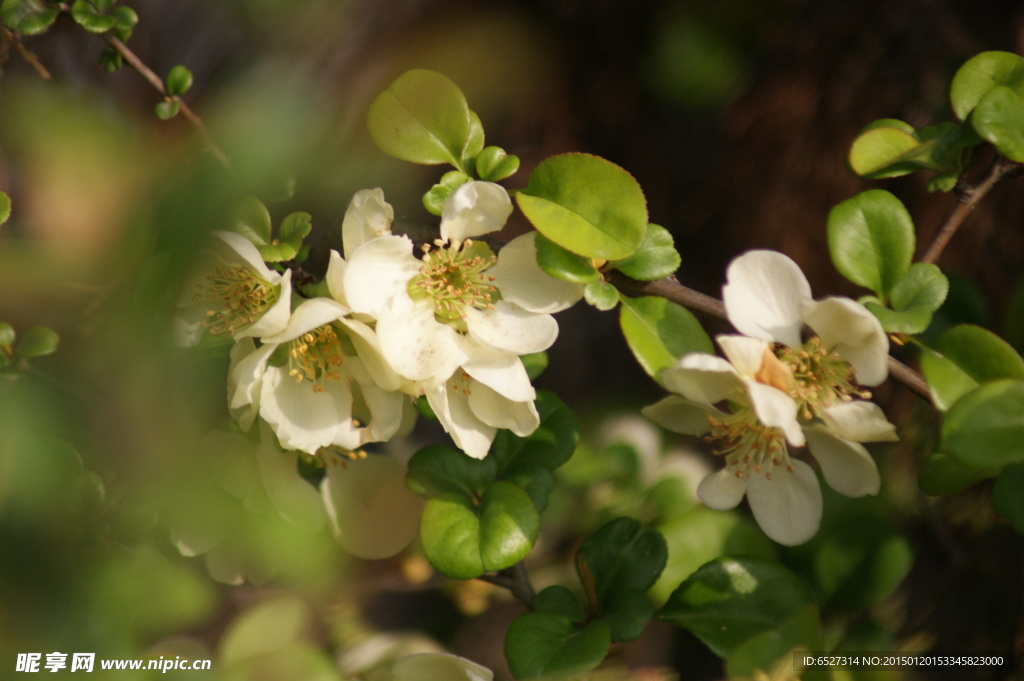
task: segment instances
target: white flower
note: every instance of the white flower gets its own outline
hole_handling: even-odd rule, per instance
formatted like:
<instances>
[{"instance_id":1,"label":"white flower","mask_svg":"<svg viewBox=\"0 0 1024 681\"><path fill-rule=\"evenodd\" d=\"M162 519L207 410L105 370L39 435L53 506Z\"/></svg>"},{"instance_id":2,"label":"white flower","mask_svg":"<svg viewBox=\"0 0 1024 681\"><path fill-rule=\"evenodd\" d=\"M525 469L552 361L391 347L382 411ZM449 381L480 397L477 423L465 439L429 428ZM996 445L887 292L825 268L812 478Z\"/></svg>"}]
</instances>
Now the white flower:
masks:
<instances>
[{"instance_id":1,"label":"white flower","mask_svg":"<svg viewBox=\"0 0 1024 681\"><path fill-rule=\"evenodd\" d=\"M581 286L551 279L536 264L532 233L516 238L496 256L486 244L468 238L500 227L512 209L507 193L497 185L472 181L459 188L446 202L441 228L442 238L419 259L413 255L413 244L407 237L387 234L364 240L349 257L343 276L344 297L354 312L365 314L377 320L376 330L384 357L399 375L414 381L446 379L468 360L467 344L509 354L520 355L546 350L555 340L559 328L550 313L571 306L581 295ZM364 222L346 219L345 228Z\"/></svg>"},{"instance_id":2,"label":"white flower","mask_svg":"<svg viewBox=\"0 0 1024 681\"><path fill-rule=\"evenodd\" d=\"M465 658L445 653L421 653L407 656L399 659L391 667L391 681L492 681L494 676L492 671Z\"/></svg>"},{"instance_id":3,"label":"white flower","mask_svg":"<svg viewBox=\"0 0 1024 681\"><path fill-rule=\"evenodd\" d=\"M475 458L484 458L498 428L507 428L520 435L530 434L539 424L534 391L519 356L547 349L554 341L559 328L551 314L573 305L581 296L582 286L550 278L536 263L535 233L519 236L495 254L487 245L471 238L501 228L513 208L505 189L492 183L470 182L458 188L444 205L440 238L417 259L410 239L389 233L393 212L378 189L357 192L342 224L347 261L334 253L327 283L335 300L349 304L357 317L374 323L378 348L388 369L397 375L404 391L413 396L425 396L443 426L460 448Z\"/></svg>"},{"instance_id":4,"label":"white flower","mask_svg":"<svg viewBox=\"0 0 1024 681\"><path fill-rule=\"evenodd\" d=\"M320 447L337 446L353 451L368 442L386 440L399 429L405 400L401 394L381 387L363 358L372 354L372 345L366 337L371 335L362 323L347 318L348 308L328 298L315 298L303 302L293 313L286 328L277 335L262 338L263 345L257 348L249 341L233 354L229 377L229 407L242 427L250 425L257 412L273 429L283 447L315 454ZM346 345L359 348L360 356L353 355Z\"/></svg>"},{"instance_id":5,"label":"white flower","mask_svg":"<svg viewBox=\"0 0 1024 681\"><path fill-rule=\"evenodd\" d=\"M406 547L418 534L423 501L409 490L405 484L406 466L396 459L383 455L367 456L362 453L353 460L327 459L326 475L321 484L321 492L335 537L345 550L358 557L366 559L380 559L393 556Z\"/></svg>"},{"instance_id":6,"label":"white flower","mask_svg":"<svg viewBox=\"0 0 1024 681\"><path fill-rule=\"evenodd\" d=\"M667 428L685 434L703 436L726 461L726 468L703 479L697 494L710 508L733 509L746 494L756 520L768 536L782 544L793 545L807 541L818 529L822 509L821 493L815 474L807 464L790 457L789 447L807 446L819 463L827 483L841 494L854 497L877 493L880 483L877 467L861 442L897 440L895 430L875 404L852 398L863 395L853 381L864 374L878 382L885 378L888 343L880 326L868 311L848 299L812 300L805 277L791 260L777 253L757 251L743 255L730 265L724 296L730 321L747 336L718 336L725 359L704 353L690 353L661 375L662 383L675 394L644 410L645 415ZM801 330L805 320L819 334L801 346Z\"/></svg>"},{"instance_id":7,"label":"white flower","mask_svg":"<svg viewBox=\"0 0 1024 681\"><path fill-rule=\"evenodd\" d=\"M175 333L179 344L185 346L196 345L203 333L230 336L236 339L274 334L283 330L289 319L291 300L291 284L290 271L280 274L268 268L256 247L247 238L232 232L217 231L213 233L218 240L214 247L203 253L201 264L185 286L179 304L179 314L175 321Z\"/></svg>"}]
</instances>

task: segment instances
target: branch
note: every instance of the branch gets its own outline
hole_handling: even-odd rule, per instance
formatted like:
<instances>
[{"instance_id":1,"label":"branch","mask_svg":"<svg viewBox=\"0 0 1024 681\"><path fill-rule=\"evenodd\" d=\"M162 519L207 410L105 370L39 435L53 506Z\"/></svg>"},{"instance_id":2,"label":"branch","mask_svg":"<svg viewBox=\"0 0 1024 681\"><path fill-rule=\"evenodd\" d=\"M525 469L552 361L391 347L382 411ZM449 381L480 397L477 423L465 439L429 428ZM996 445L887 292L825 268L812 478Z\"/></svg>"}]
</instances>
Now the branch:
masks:
<instances>
[{"instance_id":1,"label":"branch","mask_svg":"<svg viewBox=\"0 0 1024 681\"><path fill-rule=\"evenodd\" d=\"M34 68L41 77L45 80L51 80L51 74L39 60L35 54L24 47L18 36L10 31L5 27L0 24L0 33L5 41L13 45L21 57Z\"/></svg>"},{"instance_id":2,"label":"branch","mask_svg":"<svg viewBox=\"0 0 1024 681\"><path fill-rule=\"evenodd\" d=\"M528 610L533 611L536 594L522 561L510 568L493 575L484 574L477 578L481 580L509 590Z\"/></svg>"},{"instance_id":3,"label":"branch","mask_svg":"<svg viewBox=\"0 0 1024 681\"><path fill-rule=\"evenodd\" d=\"M207 128L198 115L191 110L186 103L176 96L172 97L168 96L162 79L147 66L135 53L116 37L108 33L102 36L107 43L122 56L125 61L141 75L159 92L167 99L177 101L180 106L180 112L199 132L208 148L225 167L231 167L227 157L214 141Z\"/></svg>"},{"instance_id":4,"label":"branch","mask_svg":"<svg viewBox=\"0 0 1024 681\"><path fill-rule=\"evenodd\" d=\"M652 295L659 296L683 306L722 320L728 321L723 302L682 285L673 277L647 282L634 280L616 271L611 271L605 275L611 283L621 290L643 295ZM931 395L926 382L922 376L901 362L890 356L888 360L889 373L894 379L919 396L930 401Z\"/></svg>"},{"instance_id":5,"label":"branch","mask_svg":"<svg viewBox=\"0 0 1024 681\"><path fill-rule=\"evenodd\" d=\"M1022 168L1021 164L999 156L991 165L987 174L980 183L974 186L957 187L958 202L938 232L932 243L921 258L919 262L928 263L936 263L947 245L966 218L980 201L999 183L1005 179L1019 173Z\"/></svg>"}]
</instances>

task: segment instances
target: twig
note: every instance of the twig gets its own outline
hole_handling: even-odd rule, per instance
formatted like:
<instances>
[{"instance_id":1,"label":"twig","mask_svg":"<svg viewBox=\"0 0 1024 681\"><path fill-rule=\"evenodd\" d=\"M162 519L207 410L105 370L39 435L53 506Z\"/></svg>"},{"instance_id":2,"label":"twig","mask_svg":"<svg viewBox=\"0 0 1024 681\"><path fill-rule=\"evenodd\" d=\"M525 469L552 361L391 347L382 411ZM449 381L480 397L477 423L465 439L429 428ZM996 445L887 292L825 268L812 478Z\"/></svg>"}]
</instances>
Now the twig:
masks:
<instances>
[{"instance_id":1,"label":"twig","mask_svg":"<svg viewBox=\"0 0 1024 681\"><path fill-rule=\"evenodd\" d=\"M620 289L643 295L652 295L659 296L688 308L696 310L713 317L728 321L723 302L682 285L673 277L647 282L636 281L616 271L612 271L607 274L608 280ZM924 399L931 401L931 395L926 382L920 374L890 356L888 360L889 373L894 379Z\"/></svg>"},{"instance_id":2,"label":"twig","mask_svg":"<svg viewBox=\"0 0 1024 681\"><path fill-rule=\"evenodd\" d=\"M477 578L481 580L509 590L526 608L533 611L536 594L524 565L521 561L511 568L502 571L494 575L484 574Z\"/></svg>"},{"instance_id":3,"label":"twig","mask_svg":"<svg viewBox=\"0 0 1024 681\"><path fill-rule=\"evenodd\" d=\"M39 60L37 56L26 48L21 42L19 37L10 31L5 26L0 25L0 31L7 42L13 45L23 59L32 66L43 79L47 80L51 80L51 74Z\"/></svg>"},{"instance_id":4,"label":"twig","mask_svg":"<svg viewBox=\"0 0 1024 681\"><path fill-rule=\"evenodd\" d=\"M177 101L180 106L180 112L199 132L208 148L225 167L231 167L227 157L215 142L200 117L191 110L186 103L176 96L172 97L168 96L162 79L147 66L136 54L114 35L108 33L102 36L107 43L122 56L125 61L141 75L159 92L167 99Z\"/></svg>"},{"instance_id":5,"label":"twig","mask_svg":"<svg viewBox=\"0 0 1024 681\"><path fill-rule=\"evenodd\" d=\"M1020 172L1023 165L1000 156L993 162L987 174L980 183L974 186L966 186L957 190L958 202L938 232L936 236L919 261L925 263L936 263L947 245L968 215L985 196L999 183L1005 179Z\"/></svg>"}]
</instances>

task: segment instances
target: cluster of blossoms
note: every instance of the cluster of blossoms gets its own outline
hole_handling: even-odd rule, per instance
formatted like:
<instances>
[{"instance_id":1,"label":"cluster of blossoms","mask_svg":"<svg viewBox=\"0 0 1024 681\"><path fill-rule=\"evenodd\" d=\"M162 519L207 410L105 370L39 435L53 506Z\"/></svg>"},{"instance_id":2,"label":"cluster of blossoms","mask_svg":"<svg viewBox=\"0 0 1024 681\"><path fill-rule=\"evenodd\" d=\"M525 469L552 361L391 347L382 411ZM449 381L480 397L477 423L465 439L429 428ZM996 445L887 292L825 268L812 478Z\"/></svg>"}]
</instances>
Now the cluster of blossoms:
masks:
<instances>
[{"instance_id":1,"label":"cluster of blossoms","mask_svg":"<svg viewBox=\"0 0 1024 681\"><path fill-rule=\"evenodd\" d=\"M290 273L268 269L255 246L240 234L222 232L183 294L177 330L182 344L195 344L204 333L234 338L228 378L228 406L234 418L245 431L258 419L269 425L282 447L326 459L332 450L356 451L368 443L386 441L410 426L414 416L413 401L423 396L458 447L474 458L484 458L499 428L526 436L539 426L534 390L520 356L546 350L556 339L559 327L551 314L571 306L583 295L581 286L548 277L536 264L535 233L519 236L496 253L475 238L502 228L513 209L507 190L491 182L468 182L454 192L443 208L439 239L417 250L410 238L390 232L394 213L380 189L357 191L341 225L344 256L332 251L325 281L329 296L305 298L293 293Z\"/></svg>"},{"instance_id":2,"label":"cluster of blossoms","mask_svg":"<svg viewBox=\"0 0 1024 681\"><path fill-rule=\"evenodd\" d=\"M675 394L643 410L648 417L672 431L703 437L725 461L725 468L707 476L698 487L698 496L711 508L730 509L747 496L755 518L766 534L783 545L802 544L817 532L822 514L822 496L816 475L808 464L791 457L789 448L807 446L818 462L827 484L850 498L877 493L881 483L875 462L861 443L897 440L895 429L876 405L863 399L870 396L858 386L875 386L887 379L888 339L877 319L859 303L836 296L814 301L806 278L794 261L774 251L751 251L735 259L729 267L723 297L728 319L742 335L721 335L716 339L725 357L691 352L660 376L664 385ZM802 333L806 324L812 335L804 342Z\"/></svg>"}]
</instances>

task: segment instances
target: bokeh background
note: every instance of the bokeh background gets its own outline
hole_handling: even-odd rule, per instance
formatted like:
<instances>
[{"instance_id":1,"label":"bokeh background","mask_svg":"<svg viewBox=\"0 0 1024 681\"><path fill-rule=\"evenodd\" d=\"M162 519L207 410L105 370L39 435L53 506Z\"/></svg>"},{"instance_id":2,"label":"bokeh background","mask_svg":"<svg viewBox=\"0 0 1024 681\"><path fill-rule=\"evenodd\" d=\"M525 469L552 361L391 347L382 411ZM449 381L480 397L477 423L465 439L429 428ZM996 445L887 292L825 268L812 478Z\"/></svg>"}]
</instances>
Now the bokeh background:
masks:
<instances>
[{"instance_id":1,"label":"bokeh background","mask_svg":"<svg viewBox=\"0 0 1024 681\"><path fill-rule=\"evenodd\" d=\"M4 41L0 99L0 187L14 200L12 219L0 228L0 318L21 331L44 324L61 333L61 349L16 381L0 380L0 676L8 677L16 652L95 652L104 657L159 655L215 659L209 678L333 679L367 659L441 645L505 674L499 643L518 605L483 584L444 585L412 551L385 562L353 561L334 545L326 528L286 524L257 492L259 471L242 473L247 491L227 495L208 459L234 445L206 435L225 424L223 347L183 352L173 347L170 324L176 284L207 231L223 227L234 195L248 189L268 199L275 222L296 209L313 214L309 276L321 276L352 192L382 186L404 230L425 230L436 223L419 202L438 172L393 160L374 150L362 122L368 103L406 68L435 68L459 83L484 124L488 140L521 157L522 170L504 184L520 188L537 162L558 152L586 150L633 172L646 192L652 221L670 229L682 256L679 281L717 297L729 259L749 248L776 248L797 260L818 294L859 294L832 269L824 243L830 206L868 187L886 186L908 204L922 251L954 203L954 196L928 194L921 174L880 183L858 180L843 165L850 142L871 119L895 116L918 127L950 117L945 88L958 65L982 50L1024 51L1024 6L1003 0L219 0L135 0L140 23L128 44L158 75L181 63L196 75L186 99L232 161L231 174L218 167L187 120L157 121L154 90L128 66L111 75L96 66L104 43L63 16L47 34L22 40L53 76L48 82ZM883 386L875 395L900 425L903 443L875 449L887 483L876 512L900 537L891 555L860 557L865 566L896 565L893 587L843 624L885 630L890 647L913 644L1016 655L1018 673L1024 643L1021 539L991 514L984 485L941 501L916 490L916 469L937 438L935 413L900 386ZM941 262L954 287L936 325L970 322L987 325L1024 349L1024 194L1012 181L997 189L971 216ZM615 316L580 307L561 314L561 335L538 386L554 390L579 413L589 434L661 396L625 350ZM578 538L601 524L611 508L646 513L633 488L645 476L643 446L619 459L594 435L583 463L565 475L566 492L546 517L551 526L531 567L555 580ZM621 664L708 680L724 673L716 659L683 632L653 625L644 638L613 653ZM206 531L200 556L181 556L175 538L197 527ZM774 555L777 550L750 536L745 549ZM295 194L273 202L291 177ZM508 235L528 227L514 217ZM427 426L415 442L438 436ZM650 456L663 457L655 435Z\"/></svg>"}]
</instances>

